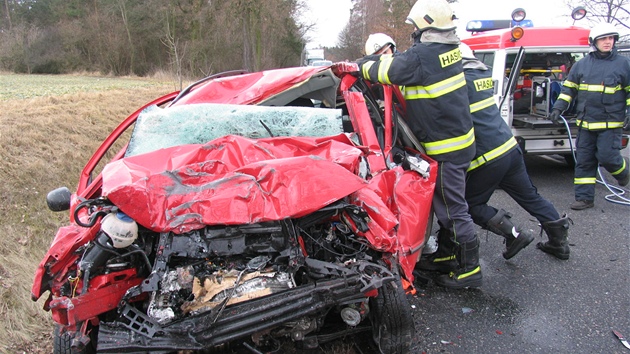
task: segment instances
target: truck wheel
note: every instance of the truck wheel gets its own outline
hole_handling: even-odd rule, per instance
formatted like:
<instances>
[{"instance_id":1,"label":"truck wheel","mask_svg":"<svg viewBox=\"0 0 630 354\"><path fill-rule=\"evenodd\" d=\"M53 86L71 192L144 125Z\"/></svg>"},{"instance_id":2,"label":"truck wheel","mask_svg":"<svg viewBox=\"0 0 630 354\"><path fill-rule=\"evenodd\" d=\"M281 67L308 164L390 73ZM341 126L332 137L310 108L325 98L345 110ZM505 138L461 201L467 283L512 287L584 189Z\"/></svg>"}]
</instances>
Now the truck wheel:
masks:
<instances>
[{"instance_id":1,"label":"truck wheel","mask_svg":"<svg viewBox=\"0 0 630 354\"><path fill-rule=\"evenodd\" d=\"M91 338L90 342L83 348L79 350L75 349L71 347L73 339L75 338L75 335L68 332L61 333L62 331L60 324L55 324L53 334L53 354L96 354L96 330L97 329L93 328L90 336ZM80 327L79 325L76 326Z\"/></svg>"},{"instance_id":2,"label":"truck wheel","mask_svg":"<svg viewBox=\"0 0 630 354\"><path fill-rule=\"evenodd\" d=\"M413 318L410 310L410 306L400 280L390 282L380 288L378 292L378 296L370 299L370 317L372 325L372 338L382 354L401 354L409 352L412 337L415 332Z\"/></svg>"},{"instance_id":3,"label":"truck wheel","mask_svg":"<svg viewBox=\"0 0 630 354\"><path fill-rule=\"evenodd\" d=\"M565 161L569 167L575 167L575 165L576 163L572 154L564 154L563 156L565 160Z\"/></svg>"}]
</instances>

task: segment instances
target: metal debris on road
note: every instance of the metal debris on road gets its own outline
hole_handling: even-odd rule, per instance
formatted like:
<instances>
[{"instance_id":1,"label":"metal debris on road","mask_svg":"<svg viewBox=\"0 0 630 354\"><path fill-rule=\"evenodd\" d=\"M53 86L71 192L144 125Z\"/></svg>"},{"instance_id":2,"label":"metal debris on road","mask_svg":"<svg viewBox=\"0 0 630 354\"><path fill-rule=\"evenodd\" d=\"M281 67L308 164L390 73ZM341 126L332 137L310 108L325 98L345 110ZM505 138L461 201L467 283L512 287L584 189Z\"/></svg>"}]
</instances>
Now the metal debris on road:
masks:
<instances>
[{"instance_id":1,"label":"metal debris on road","mask_svg":"<svg viewBox=\"0 0 630 354\"><path fill-rule=\"evenodd\" d=\"M612 330L613 333L620 341L626 348L630 349L630 344L624 337L621 333L615 330Z\"/></svg>"}]
</instances>

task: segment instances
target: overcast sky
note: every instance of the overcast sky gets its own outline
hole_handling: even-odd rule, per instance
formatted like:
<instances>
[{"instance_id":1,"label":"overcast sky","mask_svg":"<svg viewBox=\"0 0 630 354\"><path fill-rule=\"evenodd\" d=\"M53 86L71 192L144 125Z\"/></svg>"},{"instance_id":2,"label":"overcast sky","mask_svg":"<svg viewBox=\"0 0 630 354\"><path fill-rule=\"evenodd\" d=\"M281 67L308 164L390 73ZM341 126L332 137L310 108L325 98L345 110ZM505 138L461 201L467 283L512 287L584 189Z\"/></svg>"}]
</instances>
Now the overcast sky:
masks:
<instances>
[{"instance_id":1,"label":"overcast sky","mask_svg":"<svg viewBox=\"0 0 630 354\"><path fill-rule=\"evenodd\" d=\"M465 31L466 23L471 20L488 19L509 19L512 11L516 8L521 7L527 11L527 19L531 20L535 26L558 25L571 24L570 9L564 4L566 0L509 0L505 1L489 0L460 0L452 6L458 18L458 33L461 38L469 36ZM316 29L310 35L313 40L306 46L310 48L323 46L336 47L338 35L348 22L351 0L306 0L310 10L308 16L316 25ZM580 21L575 24L588 27L586 22Z\"/></svg>"},{"instance_id":2,"label":"overcast sky","mask_svg":"<svg viewBox=\"0 0 630 354\"><path fill-rule=\"evenodd\" d=\"M313 40L306 46L309 48L324 47L336 47L338 35L348 22L351 5L351 0L306 0L307 4L310 10L307 14L309 21L304 21L314 23L315 27L310 36Z\"/></svg>"}]
</instances>

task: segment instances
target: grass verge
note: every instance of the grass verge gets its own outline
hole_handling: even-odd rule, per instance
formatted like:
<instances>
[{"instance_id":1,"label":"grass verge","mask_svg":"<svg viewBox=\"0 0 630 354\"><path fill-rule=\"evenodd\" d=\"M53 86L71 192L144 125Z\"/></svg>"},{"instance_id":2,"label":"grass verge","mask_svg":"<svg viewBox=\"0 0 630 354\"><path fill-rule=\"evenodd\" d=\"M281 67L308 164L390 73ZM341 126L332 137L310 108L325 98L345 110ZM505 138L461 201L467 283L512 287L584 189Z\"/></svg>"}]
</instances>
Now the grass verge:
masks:
<instances>
[{"instance_id":1,"label":"grass verge","mask_svg":"<svg viewBox=\"0 0 630 354\"><path fill-rule=\"evenodd\" d=\"M0 94L0 178L0 211L2 215L0 226L0 317L4 319L0 331L0 353L52 353L52 321L49 314L42 309L44 298L37 302L31 300L30 292L35 270L49 246L58 227L67 223L68 213L54 213L48 210L45 199L47 193L57 187L66 186L74 190L84 164L112 129L131 113L149 101L174 90L173 82L128 78L101 78L90 76L45 76L0 74L0 85L7 90Z\"/></svg>"}]
</instances>

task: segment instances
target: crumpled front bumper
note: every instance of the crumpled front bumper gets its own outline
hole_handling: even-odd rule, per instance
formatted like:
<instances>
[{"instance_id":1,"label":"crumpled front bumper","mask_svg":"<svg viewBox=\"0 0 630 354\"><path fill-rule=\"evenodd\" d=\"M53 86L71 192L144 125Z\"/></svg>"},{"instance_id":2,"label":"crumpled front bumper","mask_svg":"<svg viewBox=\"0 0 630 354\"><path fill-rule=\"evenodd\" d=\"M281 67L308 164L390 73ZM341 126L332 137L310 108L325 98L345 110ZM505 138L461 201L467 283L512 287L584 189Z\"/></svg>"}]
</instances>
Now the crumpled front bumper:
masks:
<instances>
[{"instance_id":1,"label":"crumpled front bumper","mask_svg":"<svg viewBox=\"0 0 630 354\"><path fill-rule=\"evenodd\" d=\"M358 274L337 279L320 281L316 283L300 286L294 289L226 307L215 321L216 313L211 311L166 325L159 325L142 313L128 306L119 319L113 322L101 322L99 328L97 351L111 353L171 350L199 350L216 346L249 336L260 331L268 330L286 323L311 315L321 315L334 305L361 300L367 296L360 291L365 287Z\"/></svg>"}]
</instances>

